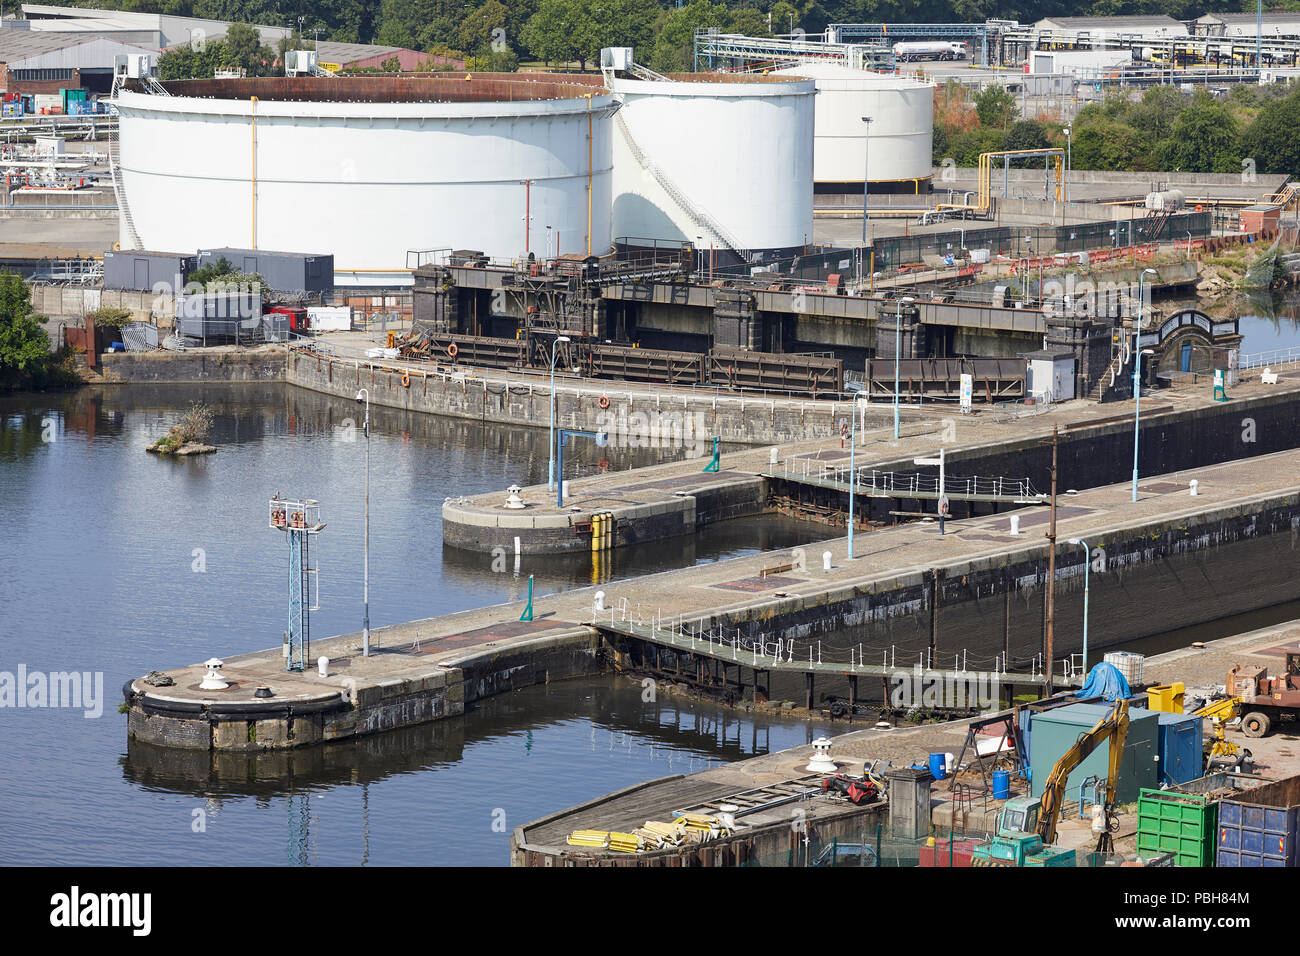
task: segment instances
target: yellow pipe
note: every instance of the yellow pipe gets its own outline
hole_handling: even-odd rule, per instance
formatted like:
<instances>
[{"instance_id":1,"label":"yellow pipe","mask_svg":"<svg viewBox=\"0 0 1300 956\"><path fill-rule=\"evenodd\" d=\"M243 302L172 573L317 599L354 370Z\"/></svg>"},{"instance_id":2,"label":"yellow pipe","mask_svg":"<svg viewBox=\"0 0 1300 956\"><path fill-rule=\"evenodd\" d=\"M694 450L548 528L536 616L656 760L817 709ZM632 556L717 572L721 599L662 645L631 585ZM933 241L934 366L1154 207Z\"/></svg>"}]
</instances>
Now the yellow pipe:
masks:
<instances>
[{"instance_id":1,"label":"yellow pipe","mask_svg":"<svg viewBox=\"0 0 1300 956\"><path fill-rule=\"evenodd\" d=\"M253 95L250 99L251 107L250 121L251 141L251 165L250 174L251 196L251 239L250 248L257 249L256 219L257 215L257 184L256 180L257 164L256 113L257 97Z\"/></svg>"}]
</instances>

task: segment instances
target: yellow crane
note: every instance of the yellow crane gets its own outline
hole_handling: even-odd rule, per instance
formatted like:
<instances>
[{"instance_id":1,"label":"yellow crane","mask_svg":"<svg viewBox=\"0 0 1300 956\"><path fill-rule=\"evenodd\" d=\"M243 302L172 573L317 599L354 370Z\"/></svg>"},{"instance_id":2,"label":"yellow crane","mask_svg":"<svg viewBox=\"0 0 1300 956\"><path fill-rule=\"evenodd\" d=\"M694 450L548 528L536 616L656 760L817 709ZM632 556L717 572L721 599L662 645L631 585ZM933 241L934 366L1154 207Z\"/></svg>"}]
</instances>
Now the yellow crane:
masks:
<instances>
[{"instance_id":1,"label":"yellow crane","mask_svg":"<svg viewBox=\"0 0 1300 956\"><path fill-rule=\"evenodd\" d=\"M1194 716L1209 718L1214 729L1215 737L1206 754L1206 766L1216 758L1225 757L1235 758L1240 756L1239 748L1225 737L1224 724L1240 715L1241 697L1230 697L1212 702L1194 712Z\"/></svg>"}]
</instances>

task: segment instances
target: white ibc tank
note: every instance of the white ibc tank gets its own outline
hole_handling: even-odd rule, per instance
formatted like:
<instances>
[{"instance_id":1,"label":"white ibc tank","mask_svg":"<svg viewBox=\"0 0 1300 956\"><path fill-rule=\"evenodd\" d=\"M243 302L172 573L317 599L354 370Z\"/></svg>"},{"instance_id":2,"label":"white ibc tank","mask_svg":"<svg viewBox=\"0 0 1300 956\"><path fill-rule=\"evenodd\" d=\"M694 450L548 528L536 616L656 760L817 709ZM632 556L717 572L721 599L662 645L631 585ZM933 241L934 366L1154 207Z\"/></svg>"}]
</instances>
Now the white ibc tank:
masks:
<instances>
[{"instance_id":1,"label":"white ibc tank","mask_svg":"<svg viewBox=\"0 0 1300 956\"><path fill-rule=\"evenodd\" d=\"M120 170L125 202L121 246L181 251L226 246L315 251L334 254L338 284L385 285L409 282L407 250L443 248L476 249L498 259L512 259L526 248L543 255L549 225L562 253L587 253L603 254L611 247L612 95L587 81L456 74L452 77L388 79L310 78L188 81L168 84L171 97L124 91L116 102L120 117ZM530 206L531 228L525 235L525 202Z\"/></svg>"},{"instance_id":2,"label":"white ibc tank","mask_svg":"<svg viewBox=\"0 0 1300 956\"><path fill-rule=\"evenodd\" d=\"M866 162L870 164L869 179L872 183L906 183L916 189L932 175L933 85L902 77L878 74L831 64L806 64L779 70L779 74L811 78L816 85L814 177L819 189L832 191L836 185L849 184L860 190ZM864 116L871 116L869 148L864 136Z\"/></svg>"},{"instance_id":3,"label":"white ibc tank","mask_svg":"<svg viewBox=\"0 0 1300 956\"><path fill-rule=\"evenodd\" d=\"M677 240L754 251L791 250L812 241L812 205L814 84L790 78L717 74L680 74L666 81L613 79L613 89L623 104L615 118L613 228L616 237Z\"/></svg>"}]
</instances>

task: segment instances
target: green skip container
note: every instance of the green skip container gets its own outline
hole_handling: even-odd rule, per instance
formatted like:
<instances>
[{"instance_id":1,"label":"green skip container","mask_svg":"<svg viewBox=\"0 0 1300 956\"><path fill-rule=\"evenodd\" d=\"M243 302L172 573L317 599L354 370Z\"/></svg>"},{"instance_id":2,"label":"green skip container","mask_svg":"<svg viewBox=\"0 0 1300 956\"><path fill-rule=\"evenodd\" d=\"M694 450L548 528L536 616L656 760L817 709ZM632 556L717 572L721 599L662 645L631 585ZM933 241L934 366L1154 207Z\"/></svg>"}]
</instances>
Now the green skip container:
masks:
<instances>
[{"instance_id":1,"label":"green skip container","mask_svg":"<svg viewBox=\"0 0 1300 956\"><path fill-rule=\"evenodd\" d=\"M1218 809L1220 801L1244 790L1251 789L1268 781L1227 772L1221 772L1208 775L1170 789L1141 789L1138 802L1137 851L1139 857L1149 858L1173 852L1175 865L1183 867L1199 867L1214 866L1216 857Z\"/></svg>"}]
</instances>

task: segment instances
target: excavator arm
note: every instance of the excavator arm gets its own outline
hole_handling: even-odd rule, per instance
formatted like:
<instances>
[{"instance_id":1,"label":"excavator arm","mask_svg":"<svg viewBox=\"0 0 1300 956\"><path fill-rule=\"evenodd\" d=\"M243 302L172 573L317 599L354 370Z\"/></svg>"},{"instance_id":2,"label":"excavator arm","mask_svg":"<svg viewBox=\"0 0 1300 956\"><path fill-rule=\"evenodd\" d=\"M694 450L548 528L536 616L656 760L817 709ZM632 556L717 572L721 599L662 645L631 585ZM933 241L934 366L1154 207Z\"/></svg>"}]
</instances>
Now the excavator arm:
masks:
<instances>
[{"instance_id":1,"label":"excavator arm","mask_svg":"<svg viewBox=\"0 0 1300 956\"><path fill-rule=\"evenodd\" d=\"M1068 778L1071 772L1083 762L1103 741L1111 740L1109 768L1106 795L1107 814L1115 802L1119 767L1125 744L1129 721L1127 700L1120 700L1112 711L1087 732L1081 735L1072 747L1057 762L1046 780L1041 798L1041 813L1038 825L1038 833L1044 845L1054 844L1057 833L1057 824Z\"/></svg>"}]
</instances>

